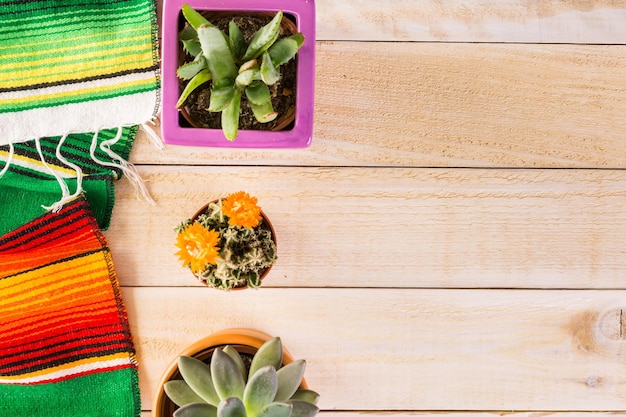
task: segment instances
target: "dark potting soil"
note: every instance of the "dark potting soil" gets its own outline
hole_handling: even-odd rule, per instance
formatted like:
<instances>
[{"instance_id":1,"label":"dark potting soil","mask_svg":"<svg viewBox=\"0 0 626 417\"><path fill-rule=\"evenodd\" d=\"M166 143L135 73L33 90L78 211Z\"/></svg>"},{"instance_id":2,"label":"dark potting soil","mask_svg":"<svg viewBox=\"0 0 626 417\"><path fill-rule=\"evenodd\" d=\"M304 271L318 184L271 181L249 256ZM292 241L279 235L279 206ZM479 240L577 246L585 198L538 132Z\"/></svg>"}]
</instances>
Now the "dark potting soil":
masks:
<instances>
[{"instance_id":1,"label":"dark potting soil","mask_svg":"<svg viewBox=\"0 0 626 417\"><path fill-rule=\"evenodd\" d=\"M275 85L269 86L274 110L278 113L278 117L269 123L260 123L255 119L244 93L242 96L239 129L264 130L273 130L281 121L281 117L286 114L291 107L295 105L297 62L297 57L279 67L281 78ZM206 128L221 129L221 113L208 111L212 82L208 82L194 90L187 99L184 105L190 117L199 125ZM229 21L233 19L242 32L248 43L256 31L270 21L273 15L253 16L238 14L231 14L218 17L214 19L208 19L216 26L227 33L227 29ZM190 127L189 122L180 114L178 123L182 126ZM280 37L286 37L291 33L283 33L282 27ZM180 93L186 84L181 82ZM188 55L187 60L193 60ZM288 19L285 15L282 19ZM286 129L292 128L288 125Z\"/></svg>"}]
</instances>

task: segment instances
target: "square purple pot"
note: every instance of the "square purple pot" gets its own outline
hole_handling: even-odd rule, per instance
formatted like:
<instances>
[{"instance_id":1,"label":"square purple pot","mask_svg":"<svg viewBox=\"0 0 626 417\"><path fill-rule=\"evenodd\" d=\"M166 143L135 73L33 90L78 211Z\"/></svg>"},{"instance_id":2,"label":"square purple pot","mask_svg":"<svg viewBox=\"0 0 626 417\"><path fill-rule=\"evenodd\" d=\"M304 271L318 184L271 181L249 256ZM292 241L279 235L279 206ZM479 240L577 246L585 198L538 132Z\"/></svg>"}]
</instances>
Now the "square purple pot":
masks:
<instances>
[{"instance_id":1,"label":"square purple pot","mask_svg":"<svg viewBox=\"0 0 626 417\"><path fill-rule=\"evenodd\" d=\"M161 48L162 46L162 105L161 126L163 139L167 144L199 146L248 148L297 148L310 146L313 130L315 38L315 0L231 0L227 1L211 0L165 0L163 10ZM285 13L295 17L298 30L303 33L305 40L297 55L297 78L295 120L291 129L279 131L240 130L235 141L228 141L220 129L208 129L181 126L179 122L179 112L175 105L179 96L179 82L177 76L179 42L177 38L179 13L184 2L199 11L208 10L233 11L261 11L276 12L281 9Z\"/></svg>"}]
</instances>

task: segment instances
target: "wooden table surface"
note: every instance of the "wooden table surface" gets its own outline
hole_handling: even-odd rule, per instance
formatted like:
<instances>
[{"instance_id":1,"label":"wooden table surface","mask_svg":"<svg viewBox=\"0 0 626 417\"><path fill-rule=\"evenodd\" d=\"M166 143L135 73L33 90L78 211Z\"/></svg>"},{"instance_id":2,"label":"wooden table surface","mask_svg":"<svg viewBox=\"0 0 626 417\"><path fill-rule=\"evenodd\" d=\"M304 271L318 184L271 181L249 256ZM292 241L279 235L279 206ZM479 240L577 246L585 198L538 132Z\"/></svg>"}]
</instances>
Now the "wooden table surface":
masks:
<instances>
[{"instance_id":1,"label":"wooden table surface","mask_svg":"<svg viewBox=\"0 0 626 417\"><path fill-rule=\"evenodd\" d=\"M118 182L112 225L107 233L138 353L144 417L148 417L156 384L166 365L195 340L226 327L252 327L280 337L295 357L307 359L308 384L321 394L321 416L490 415L586 415L590 412L626 414L626 1L452 0L317 0L315 124L312 147L296 150L238 150L168 146L161 153L141 134L131 156L157 203L156 207L136 199L128 180ZM242 189L256 196L276 227L280 258L261 289L228 293L202 288L174 257L174 226L208 201Z\"/></svg>"}]
</instances>

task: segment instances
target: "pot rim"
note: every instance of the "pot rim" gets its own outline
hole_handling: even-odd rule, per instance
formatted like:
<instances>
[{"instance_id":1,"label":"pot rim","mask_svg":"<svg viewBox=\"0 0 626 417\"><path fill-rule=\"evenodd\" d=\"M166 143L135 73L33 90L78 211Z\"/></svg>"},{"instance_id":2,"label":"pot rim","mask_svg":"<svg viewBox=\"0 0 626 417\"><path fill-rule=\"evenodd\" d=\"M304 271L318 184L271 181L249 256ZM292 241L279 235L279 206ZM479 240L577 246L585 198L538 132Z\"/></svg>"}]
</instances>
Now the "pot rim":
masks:
<instances>
[{"instance_id":1,"label":"pot rim","mask_svg":"<svg viewBox=\"0 0 626 417\"><path fill-rule=\"evenodd\" d=\"M295 110L295 103L289 107L285 113L278 116L278 120L276 126L270 131L281 131L286 128L289 124L293 123L296 115ZM200 13L206 18L210 20L211 17L218 17L242 15L248 14L246 12L239 10L232 11L228 10L202 10ZM282 17L281 26L285 32L292 35L297 33L298 29L295 23L290 18ZM187 108L183 106L179 110L184 119L195 129L208 129L208 128L200 126L196 122L191 116L187 110ZM275 13L267 11L259 11L255 12L249 12L250 15L274 15ZM179 64L184 62L181 55L183 49L181 44L179 46L178 52L179 56ZM268 129L254 129L257 130L263 130L268 131ZM297 81L296 84L296 96L297 94ZM185 24L185 28L188 24L188 23Z\"/></svg>"},{"instance_id":2,"label":"pot rim","mask_svg":"<svg viewBox=\"0 0 626 417\"><path fill-rule=\"evenodd\" d=\"M178 369L178 357L183 356L190 356L213 347L218 347L226 345L242 345L251 347L258 350L266 341L273 337L269 334L259 330L250 328L228 328L213 333L198 340L185 348L172 360L163 373L157 385L156 394L154 395L152 409L153 417L171 417L163 415L162 410L168 400L163 388L164 384L171 379ZM293 357L283 344L283 365L293 362ZM308 389L308 385L303 377L300 387L304 389Z\"/></svg>"}]
</instances>

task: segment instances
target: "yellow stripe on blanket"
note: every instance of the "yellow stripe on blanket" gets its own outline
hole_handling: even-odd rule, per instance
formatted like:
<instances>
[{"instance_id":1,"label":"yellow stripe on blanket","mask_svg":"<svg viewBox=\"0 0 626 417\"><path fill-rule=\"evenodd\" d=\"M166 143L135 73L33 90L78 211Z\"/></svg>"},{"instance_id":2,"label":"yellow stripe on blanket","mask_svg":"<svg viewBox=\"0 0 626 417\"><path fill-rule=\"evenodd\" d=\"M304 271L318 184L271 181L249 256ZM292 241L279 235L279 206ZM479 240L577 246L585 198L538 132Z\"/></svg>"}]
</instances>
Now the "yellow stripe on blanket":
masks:
<instances>
[{"instance_id":1,"label":"yellow stripe on blanket","mask_svg":"<svg viewBox=\"0 0 626 417\"><path fill-rule=\"evenodd\" d=\"M153 62L153 54L151 50L146 50L141 53L131 53L130 55L117 57L111 64L101 63L94 69L94 62L84 63L77 65L74 63L55 67L55 74L51 75L49 69L44 67L30 70L24 70L19 72L19 78L15 78L8 80L0 81L0 88L6 89L24 87L40 83L56 83L74 79L81 79L90 77L101 76L105 73L113 74L113 73L145 68L150 68Z\"/></svg>"},{"instance_id":2,"label":"yellow stripe on blanket","mask_svg":"<svg viewBox=\"0 0 626 417\"><path fill-rule=\"evenodd\" d=\"M67 89L56 93L37 95L32 95L24 97L16 98L0 99L0 106L16 105L22 103L26 103L34 105L38 102L42 102L51 101L55 99L61 98L65 100L71 101L73 97L86 96L92 94L102 93L108 91L116 91L130 89L144 85L150 85L154 83L153 77L149 78L130 81L119 83L112 83L108 85L71 90Z\"/></svg>"},{"instance_id":3,"label":"yellow stripe on blanket","mask_svg":"<svg viewBox=\"0 0 626 417\"><path fill-rule=\"evenodd\" d=\"M57 55L65 52L74 51L81 51L85 49L85 45L73 45L70 46L48 49L44 51L39 50L24 52L19 52L8 54L3 54L3 59L28 57L35 58L44 54L49 55ZM96 42L91 42L88 47L102 47L107 46L122 45L130 43L145 41L151 41L151 35L142 35L133 37ZM54 61L49 58L43 58L42 60L38 61L33 60L28 63L55 62L59 62L64 60L63 57ZM115 47L114 51L130 50L134 47L125 48L121 47ZM97 53L103 53L100 49ZM75 56L87 56L85 54Z\"/></svg>"},{"instance_id":4,"label":"yellow stripe on blanket","mask_svg":"<svg viewBox=\"0 0 626 417\"><path fill-rule=\"evenodd\" d=\"M117 366L127 366L134 361L134 357L129 358L128 352L121 352L119 353L97 357L91 357L60 365L56 367L44 369L19 375L7 376L0 376L0 383L11 384L24 384L36 382L42 382L47 380L64 378L73 375L81 374L87 370L102 369L113 368Z\"/></svg>"}]
</instances>

